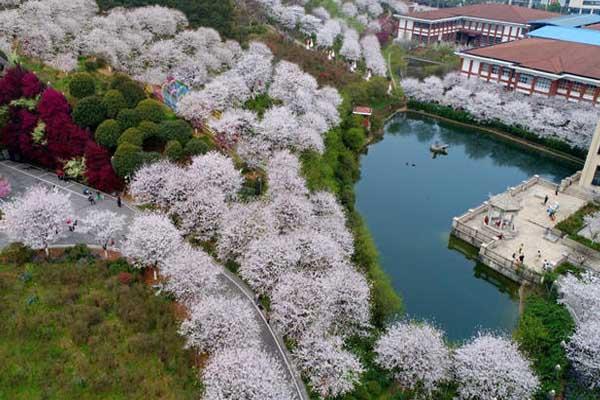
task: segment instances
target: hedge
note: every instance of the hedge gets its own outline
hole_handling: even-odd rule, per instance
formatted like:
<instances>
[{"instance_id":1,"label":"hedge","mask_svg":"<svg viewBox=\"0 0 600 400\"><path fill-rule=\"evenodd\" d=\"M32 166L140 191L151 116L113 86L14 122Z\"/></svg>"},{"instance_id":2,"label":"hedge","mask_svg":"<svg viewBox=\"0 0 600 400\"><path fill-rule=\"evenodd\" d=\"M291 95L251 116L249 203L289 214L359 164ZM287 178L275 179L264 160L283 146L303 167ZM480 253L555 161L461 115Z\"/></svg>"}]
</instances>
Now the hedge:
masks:
<instances>
[{"instance_id":1,"label":"hedge","mask_svg":"<svg viewBox=\"0 0 600 400\"><path fill-rule=\"evenodd\" d=\"M104 103L107 111L107 116L110 118L115 118L121 110L127 108L127 104L123 95L118 90L112 89L107 91L103 98Z\"/></svg>"},{"instance_id":2,"label":"hedge","mask_svg":"<svg viewBox=\"0 0 600 400\"><path fill-rule=\"evenodd\" d=\"M138 115L141 120L149 121L159 123L164 120L166 116L165 111L165 106L161 103L155 100L151 99L146 99L139 102L135 109Z\"/></svg>"},{"instance_id":3,"label":"hedge","mask_svg":"<svg viewBox=\"0 0 600 400\"><path fill-rule=\"evenodd\" d=\"M159 136L166 142L173 140L179 141L183 146L192 138L193 130L191 126L187 122L183 120L168 120L160 123L159 128Z\"/></svg>"},{"instance_id":4,"label":"hedge","mask_svg":"<svg viewBox=\"0 0 600 400\"><path fill-rule=\"evenodd\" d=\"M207 153L213 146L208 144L206 140L202 140L201 138L191 138L186 144L184 150L185 154L190 157Z\"/></svg>"},{"instance_id":5,"label":"hedge","mask_svg":"<svg viewBox=\"0 0 600 400\"><path fill-rule=\"evenodd\" d=\"M73 121L78 125L85 128L89 128L93 130L106 119L106 108L101 98L94 96L86 97L80 100L75 107L72 114Z\"/></svg>"},{"instance_id":6,"label":"hedge","mask_svg":"<svg viewBox=\"0 0 600 400\"><path fill-rule=\"evenodd\" d=\"M164 154L165 152L166 157L173 161L177 161L181 160L184 156L184 150L180 142L176 140L171 140L166 144Z\"/></svg>"},{"instance_id":7,"label":"hedge","mask_svg":"<svg viewBox=\"0 0 600 400\"><path fill-rule=\"evenodd\" d=\"M143 88L138 84L130 80L130 81L119 84L116 88L123 96L127 104L127 108L134 108L138 103L146 98L146 94Z\"/></svg>"},{"instance_id":8,"label":"hedge","mask_svg":"<svg viewBox=\"0 0 600 400\"><path fill-rule=\"evenodd\" d=\"M69 91L72 96L76 98L80 99L94 95L96 91L95 83L95 79L91 75L87 73L77 73L73 74L69 83Z\"/></svg>"},{"instance_id":9,"label":"hedge","mask_svg":"<svg viewBox=\"0 0 600 400\"><path fill-rule=\"evenodd\" d=\"M116 120L112 119L108 119L101 123L97 128L95 134L95 139L97 143L108 148L114 148L117 146L119 137L121 136L122 130L120 124Z\"/></svg>"},{"instance_id":10,"label":"hedge","mask_svg":"<svg viewBox=\"0 0 600 400\"><path fill-rule=\"evenodd\" d=\"M425 103L410 99L408 102L409 109L422 111L456 121L476 126L494 129L502 131L531 142L539 144L551 149L585 159L586 155L586 151L569 145L559 140L551 138L543 138L532 132L517 126L507 125L497 120L493 121L477 121L474 116L468 112L463 110L456 110L450 107L434 103Z\"/></svg>"},{"instance_id":11,"label":"hedge","mask_svg":"<svg viewBox=\"0 0 600 400\"><path fill-rule=\"evenodd\" d=\"M139 129L134 127L135 128L130 128L124 131L118 139L117 143L120 147L124 143L128 143L137 146L142 147L144 140L144 132Z\"/></svg>"},{"instance_id":12,"label":"hedge","mask_svg":"<svg viewBox=\"0 0 600 400\"><path fill-rule=\"evenodd\" d=\"M128 143L124 143L119 145L113 157L112 161L113 167L118 175L123 178L127 176L131 176L145 161L146 157L141 148L141 147Z\"/></svg>"},{"instance_id":13,"label":"hedge","mask_svg":"<svg viewBox=\"0 0 600 400\"><path fill-rule=\"evenodd\" d=\"M124 130L134 127L138 126L142 121L139 116L139 115L135 110L129 109L124 109L119 112L117 116L117 120L121 126L121 129Z\"/></svg>"}]
</instances>

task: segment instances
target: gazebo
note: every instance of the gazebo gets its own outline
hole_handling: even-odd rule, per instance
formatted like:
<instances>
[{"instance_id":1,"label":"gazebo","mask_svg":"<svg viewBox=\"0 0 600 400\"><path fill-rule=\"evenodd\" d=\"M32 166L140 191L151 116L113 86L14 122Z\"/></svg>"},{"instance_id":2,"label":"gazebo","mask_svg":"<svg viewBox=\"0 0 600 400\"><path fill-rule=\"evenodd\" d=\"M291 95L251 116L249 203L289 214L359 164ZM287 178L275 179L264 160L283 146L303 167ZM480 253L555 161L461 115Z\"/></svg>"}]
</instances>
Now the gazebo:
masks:
<instances>
[{"instance_id":1,"label":"gazebo","mask_svg":"<svg viewBox=\"0 0 600 400\"><path fill-rule=\"evenodd\" d=\"M483 224L484 228L490 231L496 236L508 238L516 237L517 231L514 224L514 219L515 217L521 209L520 201L508 192L491 197L486 203L487 207L487 212L484 217Z\"/></svg>"}]
</instances>

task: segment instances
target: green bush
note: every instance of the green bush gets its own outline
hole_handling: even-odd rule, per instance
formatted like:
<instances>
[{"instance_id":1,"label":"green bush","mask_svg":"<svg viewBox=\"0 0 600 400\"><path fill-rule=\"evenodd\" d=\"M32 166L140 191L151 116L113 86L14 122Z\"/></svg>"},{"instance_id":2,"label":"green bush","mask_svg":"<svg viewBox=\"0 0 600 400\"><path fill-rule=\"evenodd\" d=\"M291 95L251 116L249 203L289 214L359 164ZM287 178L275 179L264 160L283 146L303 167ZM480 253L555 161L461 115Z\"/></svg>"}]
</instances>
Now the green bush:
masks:
<instances>
[{"instance_id":1,"label":"green bush","mask_svg":"<svg viewBox=\"0 0 600 400\"><path fill-rule=\"evenodd\" d=\"M194 137L189 140L186 144L184 150L186 155L191 157L207 153L211 148L211 147L206 141L199 138Z\"/></svg>"},{"instance_id":2,"label":"green bush","mask_svg":"<svg viewBox=\"0 0 600 400\"><path fill-rule=\"evenodd\" d=\"M90 249L84 244L78 244L74 246L65 249L64 256L65 260L69 262L75 262L83 259L88 261L95 258Z\"/></svg>"},{"instance_id":3,"label":"green bush","mask_svg":"<svg viewBox=\"0 0 600 400\"><path fill-rule=\"evenodd\" d=\"M97 128L95 134L95 139L97 143L108 148L114 148L117 146L119 137L121 136L122 131L121 126L116 120L112 119L108 119L101 123Z\"/></svg>"},{"instance_id":4,"label":"green bush","mask_svg":"<svg viewBox=\"0 0 600 400\"><path fill-rule=\"evenodd\" d=\"M540 392L536 398L543 399L550 390L554 390L558 393L562 393L562 384L566 376L568 363L565 352L561 342L568 340L574 330L574 323L567 309L562 305L557 304L553 297L534 294L526 298L524 311L519 320L519 323L514 335L522 350L528 354L533 363L533 367L541 381L542 386ZM555 367L558 363L563 367L560 371L556 371Z\"/></svg>"},{"instance_id":5,"label":"green bush","mask_svg":"<svg viewBox=\"0 0 600 400\"><path fill-rule=\"evenodd\" d=\"M73 120L79 126L95 130L98 125L106 119L106 108L101 98L94 96L86 97L80 100L75 107L72 114Z\"/></svg>"},{"instance_id":6,"label":"green bush","mask_svg":"<svg viewBox=\"0 0 600 400\"><path fill-rule=\"evenodd\" d=\"M69 91L72 96L76 98L81 99L95 95L96 91L95 83L95 79L89 74L84 72L85 73L77 73L73 74L69 83Z\"/></svg>"},{"instance_id":7,"label":"green bush","mask_svg":"<svg viewBox=\"0 0 600 400\"><path fill-rule=\"evenodd\" d=\"M160 132L159 125L153 122L149 121L142 121L137 127L138 129L144 133L144 138L145 140L151 138L160 138Z\"/></svg>"},{"instance_id":8,"label":"green bush","mask_svg":"<svg viewBox=\"0 0 600 400\"><path fill-rule=\"evenodd\" d=\"M138 114L135 110L131 109L123 109L118 113L117 118L122 130L125 130L131 128L136 127L140 124L141 120Z\"/></svg>"},{"instance_id":9,"label":"green bush","mask_svg":"<svg viewBox=\"0 0 600 400\"><path fill-rule=\"evenodd\" d=\"M32 261L35 255L35 251L30 248L19 242L15 242L3 248L0 254L0 263L5 264L13 264L22 265Z\"/></svg>"},{"instance_id":10,"label":"green bush","mask_svg":"<svg viewBox=\"0 0 600 400\"><path fill-rule=\"evenodd\" d=\"M176 140L180 142L182 146L185 146L188 141L192 138L193 131L192 127L185 121L180 119L178 120L174 120L164 121L160 123L159 128L159 134L162 139L166 142L173 140Z\"/></svg>"},{"instance_id":11,"label":"green bush","mask_svg":"<svg viewBox=\"0 0 600 400\"><path fill-rule=\"evenodd\" d=\"M178 161L182 159L184 155L184 150L180 142L176 140L170 140L166 145L165 150L165 154L169 159L174 161Z\"/></svg>"},{"instance_id":12,"label":"green bush","mask_svg":"<svg viewBox=\"0 0 600 400\"><path fill-rule=\"evenodd\" d=\"M149 121L159 123L165 119L165 106L161 103L155 100L151 99L146 99L139 102L136 107L135 110L138 114L141 120Z\"/></svg>"},{"instance_id":13,"label":"green bush","mask_svg":"<svg viewBox=\"0 0 600 400\"><path fill-rule=\"evenodd\" d=\"M135 171L145 162L145 156L141 148L141 147L128 143L123 143L117 147L112 160L113 167L118 175L123 178L127 176L132 176Z\"/></svg>"},{"instance_id":14,"label":"green bush","mask_svg":"<svg viewBox=\"0 0 600 400\"><path fill-rule=\"evenodd\" d=\"M146 98L146 94L144 90L140 85L133 81L129 80L120 83L116 88L122 94L126 102L128 108L134 108L138 103Z\"/></svg>"},{"instance_id":15,"label":"green bush","mask_svg":"<svg viewBox=\"0 0 600 400\"><path fill-rule=\"evenodd\" d=\"M143 145L144 139L144 133L137 128L130 128L125 130L118 139L117 143L120 147L123 143L128 143L140 147Z\"/></svg>"},{"instance_id":16,"label":"green bush","mask_svg":"<svg viewBox=\"0 0 600 400\"><path fill-rule=\"evenodd\" d=\"M107 91L103 98L104 103L107 111L107 116L110 118L115 118L121 110L127 108L127 104L123 95L117 90L112 89Z\"/></svg>"},{"instance_id":17,"label":"green bush","mask_svg":"<svg viewBox=\"0 0 600 400\"><path fill-rule=\"evenodd\" d=\"M344 130L343 135L343 140L345 145L351 150L357 152L362 149L365 143L366 138L365 134L364 129L360 128L352 128L350 129Z\"/></svg>"}]
</instances>

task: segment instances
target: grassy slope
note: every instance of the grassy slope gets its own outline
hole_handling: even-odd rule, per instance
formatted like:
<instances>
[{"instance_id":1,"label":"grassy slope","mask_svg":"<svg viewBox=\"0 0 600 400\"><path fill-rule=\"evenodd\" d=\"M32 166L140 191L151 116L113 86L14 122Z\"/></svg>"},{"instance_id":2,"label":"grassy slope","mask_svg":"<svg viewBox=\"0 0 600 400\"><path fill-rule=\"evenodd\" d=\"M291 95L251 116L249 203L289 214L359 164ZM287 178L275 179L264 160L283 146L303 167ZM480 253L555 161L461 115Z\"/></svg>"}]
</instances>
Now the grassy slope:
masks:
<instances>
[{"instance_id":1,"label":"grassy slope","mask_svg":"<svg viewBox=\"0 0 600 400\"><path fill-rule=\"evenodd\" d=\"M193 364L193 353L183 349L184 341L177 333L178 324L174 317L172 303L165 298L155 296L153 290L137 279L128 285L119 282L117 270L111 271L105 261L83 259L58 262L38 262L21 265L2 263L0 267L0 383L0 399L123 399L127 398L198 399L201 391Z\"/></svg>"},{"instance_id":2,"label":"grassy slope","mask_svg":"<svg viewBox=\"0 0 600 400\"><path fill-rule=\"evenodd\" d=\"M556 228L569 235L570 238L578 242L595 250L600 251L600 244L578 234L585 225L584 218L586 216L600 211L600 206L591 203L586 205L573 214L568 218L556 225Z\"/></svg>"}]
</instances>

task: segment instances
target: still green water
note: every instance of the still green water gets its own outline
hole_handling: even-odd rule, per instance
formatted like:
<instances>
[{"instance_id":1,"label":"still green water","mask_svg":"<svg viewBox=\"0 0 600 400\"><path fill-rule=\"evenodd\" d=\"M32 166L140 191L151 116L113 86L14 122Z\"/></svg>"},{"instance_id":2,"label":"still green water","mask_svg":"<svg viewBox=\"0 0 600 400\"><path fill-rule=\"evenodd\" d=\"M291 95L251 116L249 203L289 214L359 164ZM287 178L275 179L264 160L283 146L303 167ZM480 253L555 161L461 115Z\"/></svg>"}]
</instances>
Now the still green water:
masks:
<instances>
[{"instance_id":1,"label":"still green water","mask_svg":"<svg viewBox=\"0 0 600 400\"><path fill-rule=\"evenodd\" d=\"M383 267L391 278L395 288L402 295L407 313L411 318L431 320L444 329L451 340L461 340L469 337L479 330L512 331L518 318L518 298L517 287L457 250L457 242L449 240L452 218L480 204L488 198L488 194L501 192L536 174L555 182L576 172L577 166L528 149L486 133L412 115L400 115L387 124L383 140L370 146L366 155L362 157L361 178L356 187L357 207L369 226L380 254ZM449 155L432 158L429 148L436 140L450 145Z\"/></svg>"}]
</instances>

